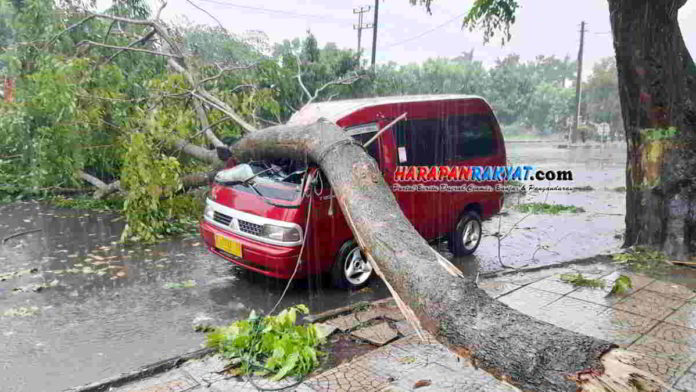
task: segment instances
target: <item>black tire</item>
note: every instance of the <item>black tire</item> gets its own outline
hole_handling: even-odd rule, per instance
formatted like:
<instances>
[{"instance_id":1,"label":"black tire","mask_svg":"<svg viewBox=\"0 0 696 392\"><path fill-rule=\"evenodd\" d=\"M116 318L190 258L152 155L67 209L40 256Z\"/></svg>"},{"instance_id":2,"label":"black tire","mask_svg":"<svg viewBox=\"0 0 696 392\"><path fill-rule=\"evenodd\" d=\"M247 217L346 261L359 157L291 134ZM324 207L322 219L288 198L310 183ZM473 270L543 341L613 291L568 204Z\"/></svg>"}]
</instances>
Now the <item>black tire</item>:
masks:
<instances>
[{"instance_id":1,"label":"black tire","mask_svg":"<svg viewBox=\"0 0 696 392\"><path fill-rule=\"evenodd\" d=\"M343 244L338 253L330 274L333 286L346 289L357 290L367 285L374 272L371 266L362 253L353 239ZM362 268L362 273L356 269L356 273L351 277L347 276L347 263L359 264ZM358 256L362 261L355 260Z\"/></svg>"},{"instance_id":2,"label":"black tire","mask_svg":"<svg viewBox=\"0 0 696 392\"><path fill-rule=\"evenodd\" d=\"M448 240L450 251L457 257L469 255L473 254L479 246L482 235L482 225L480 216L476 211L470 210L464 213L458 222L455 228L455 231L450 234ZM468 226L470 230L477 230L473 235L469 234L467 243L464 242L464 236L466 227Z\"/></svg>"}]
</instances>

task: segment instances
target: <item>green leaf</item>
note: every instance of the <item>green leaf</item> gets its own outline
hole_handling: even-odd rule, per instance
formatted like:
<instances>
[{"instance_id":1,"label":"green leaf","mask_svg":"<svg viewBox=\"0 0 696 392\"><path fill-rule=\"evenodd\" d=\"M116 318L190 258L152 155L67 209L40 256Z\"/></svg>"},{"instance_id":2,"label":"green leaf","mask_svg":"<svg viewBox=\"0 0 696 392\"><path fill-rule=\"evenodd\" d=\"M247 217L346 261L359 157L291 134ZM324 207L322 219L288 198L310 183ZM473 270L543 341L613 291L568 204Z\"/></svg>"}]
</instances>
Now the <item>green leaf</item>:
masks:
<instances>
[{"instance_id":1,"label":"green leaf","mask_svg":"<svg viewBox=\"0 0 696 392\"><path fill-rule=\"evenodd\" d=\"M609 294L622 294L633 288L632 283L630 277L624 275L620 275L615 281L613 286Z\"/></svg>"}]
</instances>

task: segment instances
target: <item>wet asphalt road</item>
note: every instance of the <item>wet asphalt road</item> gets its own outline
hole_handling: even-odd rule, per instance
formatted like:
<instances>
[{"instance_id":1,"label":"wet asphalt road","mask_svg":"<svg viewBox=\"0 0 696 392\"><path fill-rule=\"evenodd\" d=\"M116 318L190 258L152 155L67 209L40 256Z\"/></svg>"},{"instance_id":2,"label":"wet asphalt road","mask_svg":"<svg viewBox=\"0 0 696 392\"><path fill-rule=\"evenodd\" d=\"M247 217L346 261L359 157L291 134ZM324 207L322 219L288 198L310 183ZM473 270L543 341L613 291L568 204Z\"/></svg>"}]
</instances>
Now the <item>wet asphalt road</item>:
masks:
<instances>
[{"instance_id":1,"label":"wet asphalt road","mask_svg":"<svg viewBox=\"0 0 696 392\"><path fill-rule=\"evenodd\" d=\"M196 323L221 324L245 317L252 310L267 311L276 303L286 283L249 273L208 254L196 236L150 246L124 246L117 243L124 222L118 215L59 209L32 202L0 206L0 239L29 230L42 230L9 239L0 246L0 391L56 391L108 377L159 360L199 348L204 338L191 327ZM535 193L507 197L504 217L484 223L484 238L476 255L453 261L467 273L502 269L500 259L507 265L516 266L556 263L618 249L622 241L617 235L623 231L624 193L612 189L624 185L625 148L566 150L549 145L508 144L509 161L516 164L532 164L548 169L572 169L575 180L569 186L592 186L592 191ZM329 288L315 281L300 281L291 288L281 307L304 302L314 313L360 301L377 299L388 295L384 285L375 278L367 291L355 293ZM585 214L527 215L511 208L516 202L543 201L570 204L585 208ZM514 226L511 234L499 243L502 258L498 259L498 240L494 233L508 231Z\"/></svg>"}]
</instances>

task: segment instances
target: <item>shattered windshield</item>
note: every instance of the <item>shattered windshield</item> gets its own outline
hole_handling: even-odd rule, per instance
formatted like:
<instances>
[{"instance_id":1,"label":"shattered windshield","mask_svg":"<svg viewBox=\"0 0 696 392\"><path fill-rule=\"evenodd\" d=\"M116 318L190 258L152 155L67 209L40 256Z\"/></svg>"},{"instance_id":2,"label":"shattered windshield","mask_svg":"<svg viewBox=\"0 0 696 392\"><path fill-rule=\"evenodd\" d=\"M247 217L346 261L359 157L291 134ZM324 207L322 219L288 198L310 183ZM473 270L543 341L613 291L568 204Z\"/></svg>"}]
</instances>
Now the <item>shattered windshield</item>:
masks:
<instances>
[{"instance_id":1,"label":"shattered windshield","mask_svg":"<svg viewBox=\"0 0 696 392\"><path fill-rule=\"evenodd\" d=\"M263 197L288 201L293 201L300 197L304 175L307 169L306 163L287 159L280 159L271 161L254 161L238 165L234 167L220 172L215 178L215 182L243 192L256 194Z\"/></svg>"}]
</instances>

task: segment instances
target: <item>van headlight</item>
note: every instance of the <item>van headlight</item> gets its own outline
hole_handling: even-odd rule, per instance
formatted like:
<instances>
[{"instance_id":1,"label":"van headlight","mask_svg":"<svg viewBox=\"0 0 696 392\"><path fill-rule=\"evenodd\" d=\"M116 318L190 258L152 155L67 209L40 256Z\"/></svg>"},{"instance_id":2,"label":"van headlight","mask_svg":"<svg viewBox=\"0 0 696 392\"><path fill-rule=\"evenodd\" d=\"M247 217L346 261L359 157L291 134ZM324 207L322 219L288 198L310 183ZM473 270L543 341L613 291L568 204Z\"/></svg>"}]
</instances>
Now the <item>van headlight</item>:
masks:
<instances>
[{"instance_id":1,"label":"van headlight","mask_svg":"<svg viewBox=\"0 0 696 392\"><path fill-rule=\"evenodd\" d=\"M297 228L290 228L278 226L267 224L263 225L263 235L264 237L278 241L287 242L299 242L301 239L301 234Z\"/></svg>"},{"instance_id":2,"label":"van headlight","mask_svg":"<svg viewBox=\"0 0 696 392\"><path fill-rule=\"evenodd\" d=\"M214 219L214 210L212 206L208 204L206 204L204 211L204 217L209 219L212 220Z\"/></svg>"}]
</instances>

